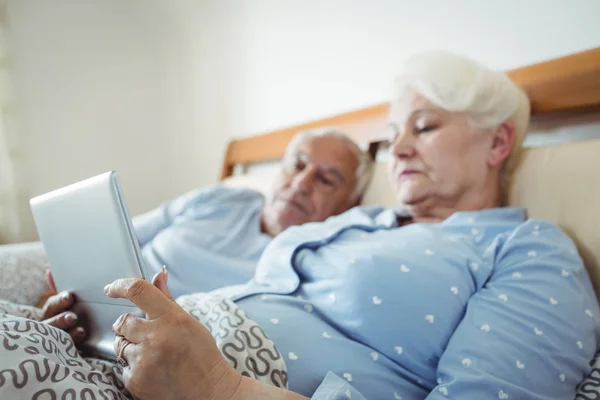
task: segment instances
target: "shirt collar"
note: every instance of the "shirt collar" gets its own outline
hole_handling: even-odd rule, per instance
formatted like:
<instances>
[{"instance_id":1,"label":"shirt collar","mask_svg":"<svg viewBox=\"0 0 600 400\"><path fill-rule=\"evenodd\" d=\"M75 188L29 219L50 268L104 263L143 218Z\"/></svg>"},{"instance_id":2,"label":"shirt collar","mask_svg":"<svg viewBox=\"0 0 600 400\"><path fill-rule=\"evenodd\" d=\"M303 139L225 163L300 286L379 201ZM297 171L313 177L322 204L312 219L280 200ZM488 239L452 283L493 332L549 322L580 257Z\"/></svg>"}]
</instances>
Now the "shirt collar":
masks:
<instances>
[{"instance_id":1,"label":"shirt collar","mask_svg":"<svg viewBox=\"0 0 600 400\"><path fill-rule=\"evenodd\" d=\"M482 222L490 223L497 222L503 223L510 222L523 222L526 218L526 214L524 209L516 207L501 207L474 211L460 211L454 213L440 223L445 224L460 224ZM386 209L377 216L376 222L387 227L397 227L402 222L412 218L406 210L401 208L395 209Z\"/></svg>"}]
</instances>

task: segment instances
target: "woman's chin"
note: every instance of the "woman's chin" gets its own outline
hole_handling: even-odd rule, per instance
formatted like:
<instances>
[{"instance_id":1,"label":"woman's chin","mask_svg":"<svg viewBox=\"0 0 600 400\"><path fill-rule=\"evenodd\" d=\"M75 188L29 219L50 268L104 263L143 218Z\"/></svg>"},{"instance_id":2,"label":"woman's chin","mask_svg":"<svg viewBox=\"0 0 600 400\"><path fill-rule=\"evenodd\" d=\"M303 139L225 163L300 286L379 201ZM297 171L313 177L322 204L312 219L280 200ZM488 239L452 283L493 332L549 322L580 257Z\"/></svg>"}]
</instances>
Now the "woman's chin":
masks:
<instances>
[{"instance_id":1,"label":"woman's chin","mask_svg":"<svg viewBox=\"0 0 600 400\"><path fill-rule=\"evenodd\" d=\"M405 190L401 189L397 191L396 195L398 202L402 205L408 206L412 206L417 205L423 201L427 197L423 191L413 190Z\"/></svg>"}]
</instances>

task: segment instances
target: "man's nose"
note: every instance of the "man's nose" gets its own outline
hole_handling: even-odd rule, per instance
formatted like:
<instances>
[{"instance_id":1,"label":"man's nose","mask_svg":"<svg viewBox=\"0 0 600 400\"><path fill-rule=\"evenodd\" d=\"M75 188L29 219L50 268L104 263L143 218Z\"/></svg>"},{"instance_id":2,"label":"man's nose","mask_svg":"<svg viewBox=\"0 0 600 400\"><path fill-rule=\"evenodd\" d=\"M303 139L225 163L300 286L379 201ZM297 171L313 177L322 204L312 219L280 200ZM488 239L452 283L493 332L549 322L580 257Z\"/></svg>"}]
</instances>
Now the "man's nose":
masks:
<instances>
[{"instance_id":1,"label":"man's nose","mask_svg":"<svg viewBox=\"0 0 600 400\"><path fill-rule=\"evenodd\" d=\"M315 178L316 171L314 167L307 167L301 171L293 177L292 182L292 187L299 192L304 194L308 194L312 192L313 187Z\"/></svg>"}]
</instances>

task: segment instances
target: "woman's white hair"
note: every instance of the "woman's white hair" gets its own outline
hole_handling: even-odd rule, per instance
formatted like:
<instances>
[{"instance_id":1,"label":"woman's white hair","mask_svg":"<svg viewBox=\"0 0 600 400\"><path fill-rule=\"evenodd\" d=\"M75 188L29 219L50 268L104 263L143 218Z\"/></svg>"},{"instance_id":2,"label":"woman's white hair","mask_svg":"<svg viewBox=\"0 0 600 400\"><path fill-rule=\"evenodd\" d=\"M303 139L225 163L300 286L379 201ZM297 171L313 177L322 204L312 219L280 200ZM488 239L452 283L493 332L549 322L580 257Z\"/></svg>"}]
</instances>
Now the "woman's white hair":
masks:
<instances>
[{"instance_id":1,"label":"woman's white hair","mask_svg":"<svg viewBox=\"0 0 600 400\"><path fill-rule=\"evenodd\" d=\"M373 161L368 152L361 150L357 144L344 132L336 128L327 128L309 129L298 132L293 138L287 147L285 157L289 156L291 151L295 148L298 142L311 137L331 137L343 140L355 156L357 161L356 176L356 186L352 194L352 200L360 200L367 188L371 179L373 171Z\"/></svg>"},{"instance_id":2,"label":"woman's white hair","mask_svg":"<svg viewBox=\"0 0 600 400\"><path fill-rule=\"evenodd\" d=\"M518 163L521 147L528 127L530 114L530 102L525 92L513 83L505 73L488 68L467 57L447 52L435 51L418 54L407 60L396 79L394 100L404 97L410 91L416 92L435 105L452 112L465 112L469 114L474 125L481 128L495 128L505 121L511 121L516 129L512 150L504 164L501 177L502 191L505 191L508 179Z\"/></svg>"}]
</instances>

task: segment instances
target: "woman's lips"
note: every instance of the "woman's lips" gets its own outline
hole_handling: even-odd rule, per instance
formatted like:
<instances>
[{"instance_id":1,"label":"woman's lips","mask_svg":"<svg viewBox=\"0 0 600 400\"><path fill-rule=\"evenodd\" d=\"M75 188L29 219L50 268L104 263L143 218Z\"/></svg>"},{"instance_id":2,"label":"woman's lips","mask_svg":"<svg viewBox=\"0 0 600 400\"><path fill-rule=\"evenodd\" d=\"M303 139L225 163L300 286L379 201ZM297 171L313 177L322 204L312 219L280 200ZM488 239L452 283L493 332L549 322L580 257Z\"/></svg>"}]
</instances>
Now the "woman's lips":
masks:
<instances>
[{"instance_id":1,"label":"woman's lips","mask_svg":"<svg viewBox=\"0 0 600 400\"><path fill-rule=\"evenodd\" d=\"M404 170L398 174L398 179L400 180L404 180L409 179L413 177L418 174L421 174L421 171L411 169L408 169Z\"/></svg>"}]
</instances>

